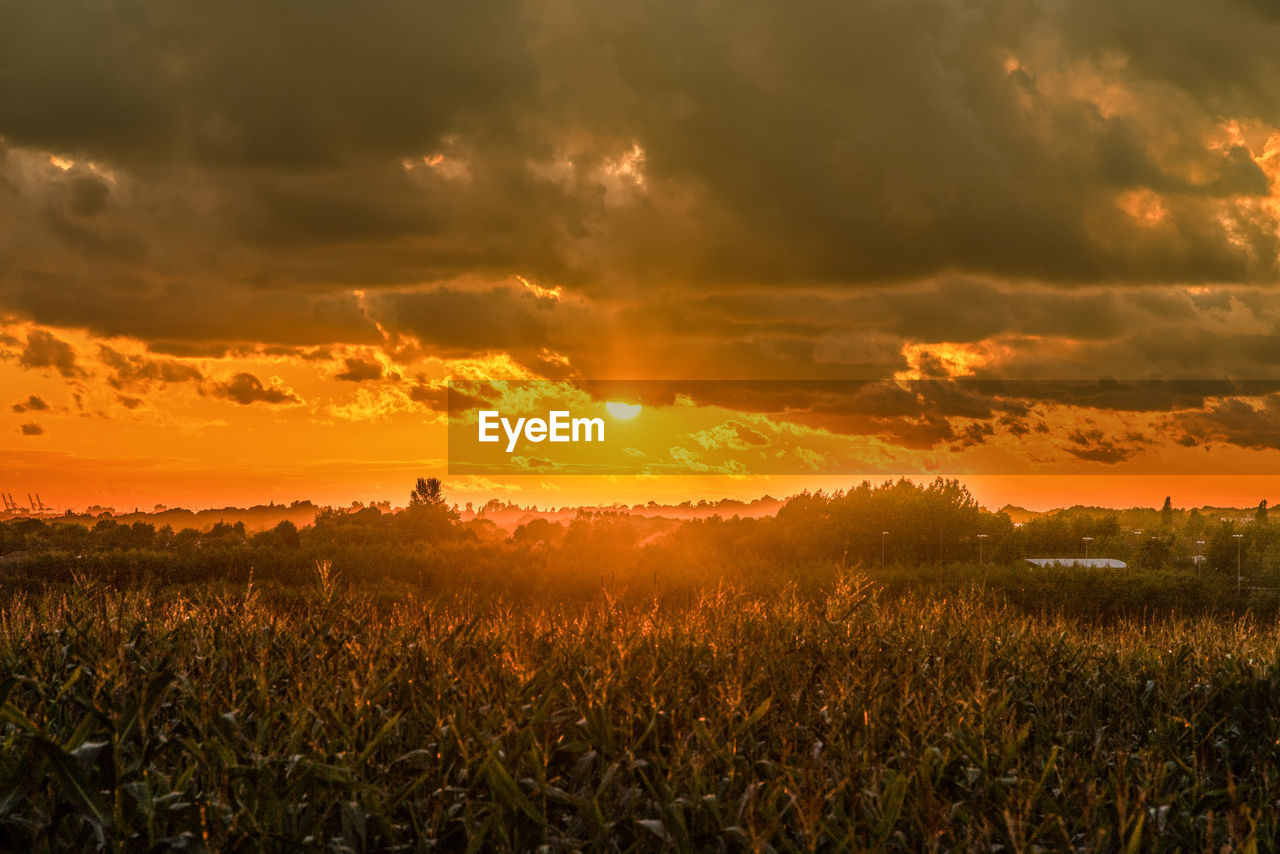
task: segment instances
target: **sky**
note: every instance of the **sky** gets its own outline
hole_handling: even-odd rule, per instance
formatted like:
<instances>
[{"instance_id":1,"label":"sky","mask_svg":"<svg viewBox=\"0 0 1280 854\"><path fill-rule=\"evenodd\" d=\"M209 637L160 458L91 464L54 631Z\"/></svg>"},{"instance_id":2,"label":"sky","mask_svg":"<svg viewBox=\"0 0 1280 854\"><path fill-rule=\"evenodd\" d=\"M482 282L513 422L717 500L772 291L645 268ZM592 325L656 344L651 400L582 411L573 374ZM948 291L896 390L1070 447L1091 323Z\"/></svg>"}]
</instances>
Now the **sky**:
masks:
<instances>
[{"instance_id":1,"label":"sky","mask_svg":"<svg viewBox=\"0 0 1280 854\"><path fill-rule=\"evenodd\" d=\"M415 476L442 473L451 496L542 504L745 497L846 484L825 462L783 476L720 469L693 476L448 475L446 384L449 379L749 381L948 380L1280 380L1280 12L1272 3L1105 0L1071 2L579 0L332 3L51 0L0 4L0 490L63 508L404 499ZM965 472L984 503L1061 504L1255 503L1280 489L1280 382L1239 393L1076 396L1026 386L1010 399L966 387L964 404L929 390L871 399L797 393L692 399L705 423L648 451L703 453L692 432L818 435L821 455L874 443L912 458L904 473ZM1017 463L1028 436L1037 438L1038 476Z\"/></svg>"}]
</instances>

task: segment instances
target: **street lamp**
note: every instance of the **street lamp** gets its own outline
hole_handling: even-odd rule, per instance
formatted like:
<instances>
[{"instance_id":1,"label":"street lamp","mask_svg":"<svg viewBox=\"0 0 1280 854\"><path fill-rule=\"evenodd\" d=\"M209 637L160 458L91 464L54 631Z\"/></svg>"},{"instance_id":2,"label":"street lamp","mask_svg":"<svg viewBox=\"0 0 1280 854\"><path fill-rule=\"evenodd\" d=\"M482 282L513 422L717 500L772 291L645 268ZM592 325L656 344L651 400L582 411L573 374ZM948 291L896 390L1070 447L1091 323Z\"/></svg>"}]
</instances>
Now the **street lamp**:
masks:
<instances>
[{"instance_id":1,"label":"street lamp","mask_svg":"<svg viewBox=\"0 0 1280 854\"><path fill-rule=\"evenodd\" d=\"M980 569L983 567L983 541L989 536L986 534L978 534L977 538L979 542L979 547Z\"/></svg>"},{"instance_id":2,"label":"street lamp","mask_svg":"<svg viewBox=\"0 0 1280 854\"><path fill-rule=\"evenodd\" d=\"M885 539L889 533L886 529L886 531L882 531L882 560L881 567L883 571L885 564Z\"/></svg>"},{"instance_id":3,"label":"street lamp","mask_svg":"<svg viewBox=\"0 0 1280 854\"><path fill-rule=\"evenodd\" d=\"M1093 537L1082 537L1085 545L1085 557L1086 563L1089 559L1089 543L1096 539Z\"/></svg>"},{"instance_id":4,"label":"street lamp","mask_svg":"<svg viewBox=\"0 0 1280 854\"><path fill-rule=\"evenodd\" d=\"M1243 534L1235 534L1231 535L1237 540L1237 593L1240 593L1242 581L1241 570L1241 543Z\"/></svg>"}]
</instances>

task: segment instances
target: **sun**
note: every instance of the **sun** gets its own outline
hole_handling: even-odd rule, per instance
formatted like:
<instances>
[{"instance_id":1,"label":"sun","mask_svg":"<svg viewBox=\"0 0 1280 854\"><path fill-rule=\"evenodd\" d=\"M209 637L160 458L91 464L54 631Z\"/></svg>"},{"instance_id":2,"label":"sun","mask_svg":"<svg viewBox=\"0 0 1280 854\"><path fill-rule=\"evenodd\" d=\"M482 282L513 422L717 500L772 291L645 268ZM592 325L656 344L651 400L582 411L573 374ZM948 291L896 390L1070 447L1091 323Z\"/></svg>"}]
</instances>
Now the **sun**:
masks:
<instances>
[{"instance_id":1,"label":"sun","mask_svg":"<svg viewBox=\"0 0 1280 854\"><path fill-rule=\"evenodd\" d=\"M606 409L611 416L619 420L629 420L639 414L641 410L641 405L610 401L606 403Z\"/></svg>"}]
</instances>

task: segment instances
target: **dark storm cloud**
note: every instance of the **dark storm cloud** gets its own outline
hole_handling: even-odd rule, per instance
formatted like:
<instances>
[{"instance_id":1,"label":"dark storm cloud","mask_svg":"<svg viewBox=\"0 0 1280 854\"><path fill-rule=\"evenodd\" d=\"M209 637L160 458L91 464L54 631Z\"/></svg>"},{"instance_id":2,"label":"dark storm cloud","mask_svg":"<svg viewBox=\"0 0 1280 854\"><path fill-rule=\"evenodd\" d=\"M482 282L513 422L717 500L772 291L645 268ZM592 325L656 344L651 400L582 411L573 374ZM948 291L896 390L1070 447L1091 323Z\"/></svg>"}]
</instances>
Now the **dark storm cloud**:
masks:
<instances>
[{"instance_id":1,"label":"dark storm cloud","mask_svg":"<svg viewBox=\"0 0 1280 854\"><path fill-rule=\"evenodd\" d=\"M502 113L507 102L526 93L532 82L519 3L496 0L449 4L373 0L357 8L330 0L302 5L235 0L221 4L128 2L101 6L56 0L39 4L7 4L0 16L0 55L7 57L0 80L0 126L11 143L72 151L88 150L126 163L138 158L172 158L221 166L279 166L287 169L332 162L350 154L400 154L466 124L471 114Z\"/></svg>"},{"instance_id":2,"label":"dark storm cloud","mask_svg":"<svg viewBox=\"0 0 1280 854\"><path fill-rule=\"evenodd\" d=\"M1043 288L1007 289L988 281L972 279L945 279L924 293L917 290L885 292L881 299L895 321L894 328L906 337L925 342L966 342L979 341L996 334L1009 333L1080 338L1110 338L1125 331L1139 313L1129 303L1129 296L1106 290L1094 289L1072 292Z\"/></svg>"},{"instance_id":3,"label":"dark storm cloud","mask_svg":"<svg viewBox=\"0 0 1280 854\"><path fill-rule=\"evenodd\" d=\"M901 353L903 342L975 344L1000 339L996 358L975 368L977 374L1028 379L1130 378L1151 374L1177 378L1272 375L1280 355L1280 325L1280 300L1272 287L1238 286L1197 293L1182 287L1047 286L1043 284L948 276L932 282L894 286L864 286L852 291L835 286L790 293L759 287L712 293L663 293L660 298L622 310L617 323L637 337L640 346L673 337L681 341L681 363L694 375L716 376L707 363L725 365L735 374L782 379L830 378L835 379L881 378L907 368ZM929 376L943 373L944 361L926 349L916 367ZM662 362L662 345L654 347L654 360Z\"/></svg>"},{"instance_id":4,"label":"dark storm cloud","mask_svg":"<svg viewBox=\"0 0 1280 854\"><path fill-rule=\"evenodd\" d=\"M502 350L545 375L620 371L609 342L629 336L635 363L673 376L880 377L901 369L903 342L969 342L1023 335L1022 371L1044 377L1069 356L1097 376L1263 365L1278 352L1275 295L1256 288L1253 327L1204 319L1236 310L1230 300L1116 286L1158 283L1274 282L1280 248L1274 210L1256 202L1272 188L1254 158L1280 118L1277 16L1263 4L1121 2L970 4L952 0L722 4L660 0L645 5L567 0L338 4L127 2L97 6L54 0L0 8L0 309L40 323L141 338L168 355L221 355L252 344L295 349L385 342L374 321L419 340L428 354L462 356ZM589 311L506 285L516 273L590 300ZM1046 351L1044 337L1085 342L1070 353ZM918 367L936 375L946 360L925 352ZM1224 135L1227 120L1241 122L1240 140ZM1237 340L1226 357L1213 344Z\"/></svg>"},{"instance_id":5,"label":"dark storm cloud","mask_svg":"<svg viewBox=\"0 0 1280 854\"><path fill-rule=\"evenodd\" d=\"M84 327L106 336L124 335L168 342L181 335L198 341L263 342L305 346L329 342L372 343L380 340L377 330L361 310L358 300L352 293L217 285L198 281L154 283L135 278L96 277L89 268L53 274L22 271L0 284L10 307L50 325Z\"/></svg>"},{"instance_id":6,"label":"dark storm cloud","mask_svg":"<svg viewBox=\"0 0 1280 854\"><path fill-rule=\"evenodd\" d=\"M71 345L49 332L42 330L35 330L29 334L24 348L19 358L19 363L26 368L53 368L63 376L69 378L76 378L84 376L84 370L77 364L75 352Z\"/></svg>"},{"instance_id":7,"label":"dark storm cloud","mask_svg":"<svg viewBox=\"0 0 1280 854\"><path fill-rule=\"evenodd\" d=\"M828 430L836 434L876 436L912 449L931 448L958 437L948 419L991 420L1000 411L1011 417L1025 416L1026 408L1020 401L1009 402L975 392L973 383L928 380L912 381L875 380L859 381L782 380L702 381L585 381L574 383L598 400L619 399L652 407L672 405L683 398L693 405L769 415L774 420ZM975 424L965 427L963 439L973 444L994 431L990 426ZM742 423L731 419L724 426L734 429L737 440L744 445L761 443L739 431Z\"/></svg>"},{"instance_id":8,"label":"dark storm cloud","mask_svg":"<svg viewBox=\"0 0 1280 854\"><path fill-rule=\"evenodd\" d=\"M995 429L991 424L983 422L975 422L967 425L961 434L955 448L960 449L984 444L988 438L995 435ZM1018 435L1017 431L1012 431L1014 435Z\"/></svg>"},{"instance_id":9,"label":"dark storm cloud","mask_svg":"<svg viewBox=\"0 0 1280 854\"><path fill-rule=\"evenodd\" d=\"M991 399L993 406L1005 411L1016 411L1021 404L1022 415L1034 404L1051 404L1109 411L1141 413L1157 413L1200 408L1211 398L1244 394L1264 394L1280 386L1278 380L1113 380L1004 380L962 379L957 383L967 394L980 399Z\"/></svg>"},{"instance_id":10,"label":"dark storm cloud","mask_svg":"<svg viewBox=\"0 0 1280 854\"><path fill-rule=\"evenodd\" d=\"M68 205L71 212L77 216L90 217L102 212L105 208L110 191L106 182L97 176L81 175L69 183Z\"/></svg>"},{"instance_id":11,"label":"dark storm cloud","mask_svg":"<svg viewBox=\"0 0 1280 854\"><path fill-rule=\"evenodd\" d=\"M194 365L170 359L158 359L145 356L121 353L110 347L104 345L99 347L99 358L110 371L108 382L115 388L144 387L154 382L164 383L197 382L203 379L201 371Z\"/></svg>"},{"instance_id":12,"label":"dark storm cloud","mask_svg":"<svg viewBox=\"0 0 1280 854\"><path fill-rule=\"evenodd\" d=\"M1280 381L1266 380L1015 380L964 377L949 378L857 380L625 381L574 381L597 400L634 400L648 406L670 406L682 397L694 405L760 413L840 431L846 426L856 433L881 419L957 418L982 421L996 419L1006 427L1028 417L1036 406L1043 404L1136 413L1160 413L1201 408L1211 397L1265 394L1280 387Z\"/></svg>"},{"instance_id":13,"label":"dark storm cloud","mask_svg":"<svg viewBox=\"0 0 1280 854\"><path fill-rule=\"evenodd\" d=\"M25 423L21 425L20 430L21 434L25 436L34 436L43 435L46 431L40 424L32 422L33 423Z\"/></svg>"},{"instance_id":14,"label":"dark storm cloud","mask_svg":"<svg viewBox=\"0 0 1280 854\"><path fill-rule=\"evenodd\" d=\"M251 373L241 372L224 382L214 384L208 392L216 396L223 397L242 405L247 405L260 402L271 404L287 404L300 402L300 398L290 390L285 388L264 386L260 379Z\"/></svg>"},{"instance_id":15,"label":"dark storm cloud","mask_svg":"<svg viewBox=\"0 0 1280 854\"><path fill-rule=\"evenodd\" d=\"M1193 446L1222 443L1253 449L1280 449L1280 394L1272 394L1265 397L1257 404L1247 400L1231 399L1220 401L1203 412L1184 413L1169 419L1169 426L1177 432L1177 439L1182 445Z\"/></svg>"},{"instance_id":16,"label":"dark storm cloud","mask_svg":"<svg viewBox=\"0 0 1280 854\"><path fill-rule=\"evenodd\" d=\"M551 342L550 327L557 323L558 303L555 299L539 297L520 287L496 286L480 290L472 290L451 286L441 286L425 290L376 294L369 299L369 311L393 331L411 334L433 350L452 355L463 355L490 350L524 353L547 346Z\"/></svg>"},{"instance_id":17,"label":"dark storm cloud","mask_svg":"<svg viewBox=\"0 0 1280 854\"><path fill-rule=\"evenodd\" d=\"M1173 90L1159 109L1109 115L1057 79L1037 72L1037 59L1050 71L1097 62L1091 44L1061 45L1047 38L1060 24L1061 7L1029 2L975 10L957 3L736 5L732 16L706 5L671 2L623 17L607 6L593 5L562 25L569 38L603 34L607 49L568 54L601 82L592 88L601 97L568 102L584 125L602 113L631 128L645 146L652 174L705 190L705 207L725 216L709 239L704 271L768 278L917 276L948 268L1051 279L1221 279L1273 272L1275 237L1261 239L1257 254L1231 244L1203 198L1232 190L1256 194L1267 186L1256 166L1233 150L1196 153L1205 186L1189 184L1160 154L1170 132L1207 131L1218 114L1187 108ZM1113 209L1116 193L1141 186L1182 193L1170 206L1167 232L1154 239ZM1264 76L1245 80L1250 115L1275 116ZM1130 1L1111 13L1142 32L1152 11ZM1234 24L1277 33L1272 23L1244 13ZM1135 86L1146 85L1116 68L1110 76ZM1015 56L1031 70L1014 73L1004 63Z\"/></svg>"},{"instance_id":18,"label":"dark storm cloud","mask_svg":"<svg viewBox=\"0 0 1280 854\"><path fill-rule=\"evenodd\" d=\"M669 406L682 399L699 406L765 414L773 419L827 430L837 434L876 436L905 447L927 449L955 441L957 448L981 444L999 433L1015 437L1049 430L1040 419L1047 408L1068 407L1078 412L1099 411L1154 416L1168 428L1161 433L1185 444L1219 441L1257 448L1260 435L1273 443L1277 428L1269 409L1280 406L1280 380L1015 380L968 377L953 379L854 381L578 381L574 384L598 400L617 399L640 402L649 407ZM1107 463L1122 462L1148 450L1156 440L1128 429L1113 435L1091 426L1067 434L1064 450L1082 460ZM1258 412L1235 397L1267 397L1267 409ZM1226 397L1228 404L1213 403Z\"/></svg>"},{"instance_id":19,"label":"dark storm cloud","mask_svg":"<svg viewBox=\"0 0 1280 854\"><path fill-rule=\"evenodd\" d=\"M1280 69L1273 46L1280 19L1276 5L1260 0L1240 0L1215 5L1213 14L1206 16L1204 6L1192 0L1113 2L1088 0L1061 7L1060 34L1069 47L1078 53L1112 51L1125 57L1134 73L1171 86L1208 109L1224 115L1275 114L1276 106L1258 104L1257 94L1280 83ZM1144 25L1140 27L1131 26L1139 15Z\"/></svg>"},{"instance_id":20,"label":"dark storm cloud","mask_svg":"<svg viewBox=\"0 0 1280 854\"><path fill-rule=\"evenodd\" d=\"M345 370L334 375L336 379L355 382L380 380L384 377L385 373L382 363L376 361L350 357L345 359Z\"/></svg>"},{"instance_id":21,"label":"dark storm cloud","mask_svg":"<svg viewBox=\"0 0 1280 854\"><path fill-rule=\"evenodd\" d=\"M228 355L231 351L231 347L225 344L211 343L200 343L165 341L148 342L148 350L155 353L186 358L220 358ZM296 353L293 348L284 348L280 355ZM276 348L264 348L264 352L268 352Z\"/></svg>"},{"instance_id":22,"label":"dark storm cloud","mask_svg":"<svg viewBox=\"0 0 1280 854\"><path fill-rule=\"evenodd\" d=\"M1083 461L1110 464L1123 462L1141 453L1152 442L1140 433L1127 432L1119 436L1110 435L1095 427L1077 429L1069 433L1064 448L1069 454Z\"/></svg>"}]
</instances>

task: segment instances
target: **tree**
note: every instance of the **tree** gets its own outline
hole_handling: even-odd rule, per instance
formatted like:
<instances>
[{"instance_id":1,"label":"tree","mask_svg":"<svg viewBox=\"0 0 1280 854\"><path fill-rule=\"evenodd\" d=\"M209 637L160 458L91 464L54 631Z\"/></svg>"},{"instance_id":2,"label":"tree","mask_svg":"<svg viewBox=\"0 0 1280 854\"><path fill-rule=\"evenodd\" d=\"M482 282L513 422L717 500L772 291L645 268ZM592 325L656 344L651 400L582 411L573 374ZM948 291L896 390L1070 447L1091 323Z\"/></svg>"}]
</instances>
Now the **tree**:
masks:
<instances>
[{"instance_id":1,"label":"tree","mask_svg":"<svg viewBox=\"0 0 1280 854\"><path fill-rule=\"evenodd\" d=\"M1160 512L1161 518L1161 524L1166 527L1171 527L1173 519L1173 510L1171 497L1167 496Z\"/></svg>"},{"instance_id":2,"label":"tree","mask_svg":"<svg viewBox=\"0 0 1280 854\"><path fill-rule=\"evenodd\" d=\"M434 477L417 479L416 485L410 494L410 504L405 513L397 515L394 524L407 539L413 541L438 541L457 534L460 530L455 527L460 515L446 503L440 479Z\"/></svg>"},{"instance_id":3,"label":"tree","mask_svg":"<svg viewBox=\"0 0 1280 854\"><path fill-rule=\"evenodd\" d=\"M301 538L297 527L291 520L282 520L273 530L275 537L281 544L287 548L294 549L300 548L301 544Z\"/></svg>"},{"instance_id":4,"label":"tree","mask_svg":"<svg viewBox=\"0 0 1280 854\"><path fill-rule=\"evenodd\" d=\"M442 506L445 502L441 481L434 476L427 478L418 478L415 486L410 495L410 508L429 506Z\"/></svg>"},{"instance_id":5,"label":"tree","mask_svg":"<svg viewBox=\"0 0 1280 854\"><path fill-rule=\"evenodd\" d=\"M1133 561L1135 569L1158 570L1169 568L1172 564L1172 551L1171 544L1166 540L1153 537L1141 544L1137 550Z\"/></svg>"},{"instance_id":6,"label":"tree","mask_svg":"<svg viewBox=\"0 0 1280 854\"><path fill-rule=\"evenodd\" d=\"M1255 521L1259 523L1266 523L1268 516L1268 503L1266 499L1260 501L1255 514Z\"/></svg>"}]
</instances>

